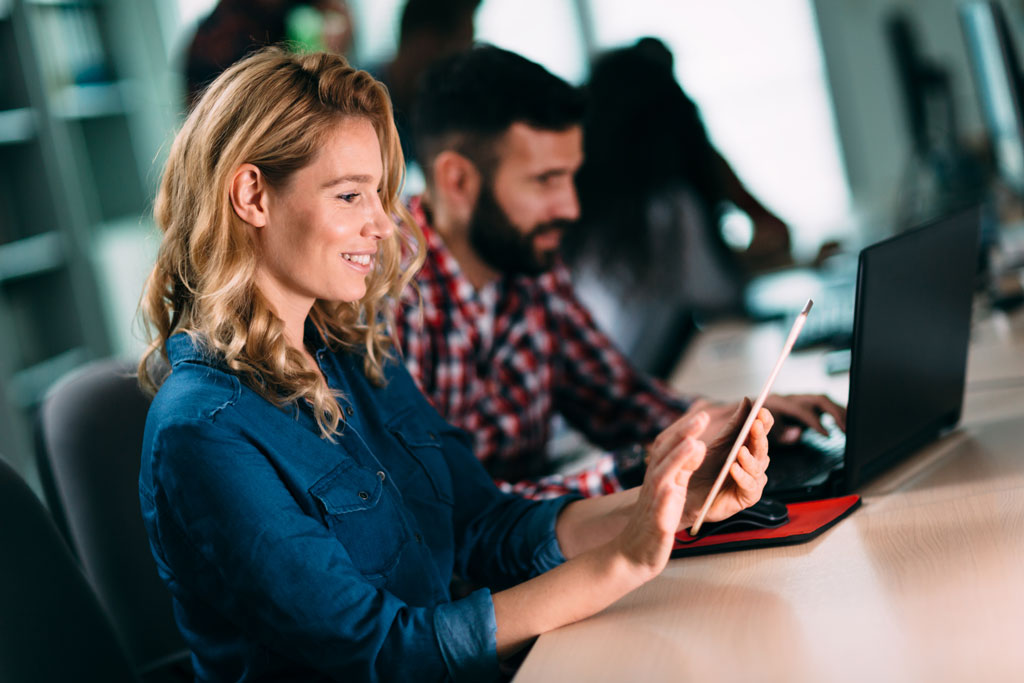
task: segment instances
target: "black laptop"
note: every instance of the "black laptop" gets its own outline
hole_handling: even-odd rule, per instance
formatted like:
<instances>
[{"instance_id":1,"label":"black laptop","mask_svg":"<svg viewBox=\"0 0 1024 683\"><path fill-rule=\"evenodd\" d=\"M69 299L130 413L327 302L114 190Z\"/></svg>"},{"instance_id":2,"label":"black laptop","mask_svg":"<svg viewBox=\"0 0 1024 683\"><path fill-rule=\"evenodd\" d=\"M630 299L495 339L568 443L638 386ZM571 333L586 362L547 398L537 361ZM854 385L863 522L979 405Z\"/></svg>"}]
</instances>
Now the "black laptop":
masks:
<instances>
[{"instance_id":1,"label":"black laptop","mask_svg":"<svg viewBox=\"0 0 1024 683\"><path fill-rule=\"evenodd\" d=\"M782 501L818 498L848 493L957 424L962 408L973 296L976 278L981 210L976 207L951 214L863 249L859 256L855 296L846 435L833 428L830 439L808 430L799 446L773 449L765 495Z\"/></svg>"}]
</instances>

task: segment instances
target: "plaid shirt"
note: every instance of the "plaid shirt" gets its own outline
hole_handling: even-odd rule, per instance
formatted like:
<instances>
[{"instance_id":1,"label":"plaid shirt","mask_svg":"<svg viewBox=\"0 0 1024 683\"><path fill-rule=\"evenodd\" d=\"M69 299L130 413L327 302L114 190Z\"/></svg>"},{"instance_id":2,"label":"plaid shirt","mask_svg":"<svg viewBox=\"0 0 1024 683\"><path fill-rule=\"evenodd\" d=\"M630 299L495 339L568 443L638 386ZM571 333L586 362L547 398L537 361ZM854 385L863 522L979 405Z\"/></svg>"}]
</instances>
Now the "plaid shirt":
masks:
<instances>
[{"instance_id":1,"label":"plaid shirt","mask_svg":"<svg viewBox=\"0 0 1024 683\"><path fill-rule=\"evenodd\" d=\"M428 258L416 278L419 290L408 288L398 316L397 333L407 367L423 391L444 418L474 435L477 455L496 478L517 483L499 485L529 497L547 497L573 491L592 496L621 490L610 454L601 459L596 468L571 476L554 475L530 480L551 470L546 451L556 413L596 445L609 450L650 442L688 407L688 402L670 394L662 384L638 372L595 325L589 313L575 296L568 271L562 262L543 275L504 277L477 290L463 274L456 260L430 225L422 203L415 198L410 207L426 238Z\"/></svg>"}]
</instances>

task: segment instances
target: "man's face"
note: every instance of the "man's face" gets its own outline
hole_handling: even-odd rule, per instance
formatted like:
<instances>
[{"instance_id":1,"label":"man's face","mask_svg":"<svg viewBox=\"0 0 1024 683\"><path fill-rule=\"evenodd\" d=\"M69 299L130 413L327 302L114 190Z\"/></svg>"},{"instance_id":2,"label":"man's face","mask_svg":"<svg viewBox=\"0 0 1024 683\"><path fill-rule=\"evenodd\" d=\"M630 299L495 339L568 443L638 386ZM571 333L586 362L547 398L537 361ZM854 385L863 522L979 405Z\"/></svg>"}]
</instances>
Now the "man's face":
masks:
<instances>
[{"instance_id":1,"label":"man's face","mask_svg":"<svg viewBox=\"0 0 1024 683\"><path fill-rule=\"evenodd\" d=\"M539 130L517 122L511 126L498 145L498 166L491 178L484 178L469 227L469 242L479 257L494 269L505 274L540 274L551 267L564 232L580 215L573 177L582 163L582 130L578 125L561 132Z\"/></svg>"}]
</instances>

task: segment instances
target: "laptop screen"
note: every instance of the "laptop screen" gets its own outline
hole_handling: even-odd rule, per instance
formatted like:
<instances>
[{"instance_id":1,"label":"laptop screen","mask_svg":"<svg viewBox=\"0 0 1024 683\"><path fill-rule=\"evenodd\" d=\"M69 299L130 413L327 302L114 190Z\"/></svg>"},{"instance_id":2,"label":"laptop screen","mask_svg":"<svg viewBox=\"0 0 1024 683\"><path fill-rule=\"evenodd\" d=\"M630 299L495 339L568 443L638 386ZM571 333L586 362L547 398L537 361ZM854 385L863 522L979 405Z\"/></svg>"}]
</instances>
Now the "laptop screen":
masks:
<instances>
[{"instance_id":1,"label":"laptop screen","mask_svg":"<svg viewBox=\"0 0 1024 683\"><path fill-rule=\"evenodd\" d=\"M860 255L852 352L844 488L852 489L958 421L962 406L973 294L976 274L980 216L977 206L937 220L865 248Z\"/></svg>"}]
</instances>

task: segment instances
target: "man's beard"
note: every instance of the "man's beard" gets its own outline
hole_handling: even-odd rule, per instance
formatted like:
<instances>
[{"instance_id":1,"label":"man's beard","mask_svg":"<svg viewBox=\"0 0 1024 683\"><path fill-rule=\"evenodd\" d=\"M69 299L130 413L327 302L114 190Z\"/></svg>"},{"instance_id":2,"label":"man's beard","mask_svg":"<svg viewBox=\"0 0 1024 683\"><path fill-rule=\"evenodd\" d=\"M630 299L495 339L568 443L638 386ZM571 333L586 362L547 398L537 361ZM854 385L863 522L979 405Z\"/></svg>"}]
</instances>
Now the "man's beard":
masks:
<instances>
[{"instance_id":1,"label":"man's beard","mask_svg":"<svg viewBox=\"0 0 1024 683\"><path fill-rule=\"evenodd\" d=\"M547 271L553 266L557 256L557 249L538 253L534 246L534 237L553 230L565 231L573 225L573 221L559 220L538 224L525 233L517 229L497 201L488 182L483 182L475 208L470 219L468 234L470 244L480 258L492 268L506 275L538 275Z\"/></svg>"}]
</instances>

